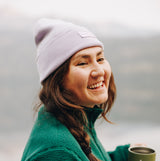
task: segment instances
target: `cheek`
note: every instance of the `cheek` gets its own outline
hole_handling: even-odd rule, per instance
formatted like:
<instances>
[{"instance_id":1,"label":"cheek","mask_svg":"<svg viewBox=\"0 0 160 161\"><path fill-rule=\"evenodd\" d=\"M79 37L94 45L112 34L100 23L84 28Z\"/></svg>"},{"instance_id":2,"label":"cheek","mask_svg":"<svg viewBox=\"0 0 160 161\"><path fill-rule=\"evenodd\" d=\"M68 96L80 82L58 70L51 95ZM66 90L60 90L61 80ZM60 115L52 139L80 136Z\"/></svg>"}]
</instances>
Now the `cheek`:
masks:
<instances>
[{"instance_id":1,"label":"cheek","mask_svg":"<svg viewBox=\"0 0 160 161\"><path fill-rule=\"evenodd\" d=\"M107 67L108 75L111 76L111 72L112 72L110 64L107 62Z\"/></svg>"},{"instance_id":2,"label":"cheek","mask_svg":"<svg viewBox=\"0 0 160 161\"><path fill-rule=\"evenodd\" d=\"M106 75L108 75L108 78L111 74L111 67L109 63L107 63L103 66L104 72L105 70Z\"/></svg>"},{"instance_id":3,"label":"cheek","mask_svg":"<svg viewBox=\"0 0 160 161\"><path fill-rule=\"evenodd\" d=\"M104 69L105 71L105 78L107 86L109 85L109 83L111 76L111 71L112 73L111 68L109 64L107 64Z\"/></svg>"},{"instance_id":4,"label":"cheek","mask_svg":"<svg viewBox=\"0 0 160 161\"><path fill-rule=\"evenodd\" d=\"M76 91L81 89L87 86L87 76L86 72L79 70L74 69L73 71L72 69L68 75L68 82L69 80L68 84L70 84L70 89L71 87L73 91Z\"/></svg>"},{"instance_id":5,"label":"cheek","mask_svg":"<svg viewBox=\"0 0 160 161\"><path fill-rule=\"evenodd\" d=\"M79 71L77 72L76 72L73 74L74 78L74 82L72 83L76 86L75 87L81 88L86 87L87 80L87 76L85 74L83 70L83 72Z\"/></svg>"},{"instance_id":6,"label":"cheek","mask_svg":"<svg viewBox=\"0 0 160 161\"><path fill-rule=\"evenodd\" d=\"M108 73L109 79L111 76L111 72L112 74L111 67L109 67L109 68Z\"/></svg>"}]
</instances>

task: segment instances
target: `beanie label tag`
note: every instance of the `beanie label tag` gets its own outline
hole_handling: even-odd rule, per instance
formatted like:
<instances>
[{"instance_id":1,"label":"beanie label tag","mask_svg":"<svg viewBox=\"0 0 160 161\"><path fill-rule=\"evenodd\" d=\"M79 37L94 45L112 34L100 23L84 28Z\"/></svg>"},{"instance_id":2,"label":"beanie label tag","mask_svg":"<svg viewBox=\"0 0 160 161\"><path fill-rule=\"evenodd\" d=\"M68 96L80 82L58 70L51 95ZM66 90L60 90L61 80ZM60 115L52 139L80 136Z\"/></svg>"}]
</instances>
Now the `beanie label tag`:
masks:
<instances>
[{"instance_id":1,"label":"beanie label tag","mask_svg":"<svg viewBox=\"0 0 160 161\"><path fill-rule=\"evenodd\" d=\"M93 34L89 32L83 31L79 32L78 31L79 35L83 38L90 37L96 38L97 37Z\"/></svg>"}]
</instances>

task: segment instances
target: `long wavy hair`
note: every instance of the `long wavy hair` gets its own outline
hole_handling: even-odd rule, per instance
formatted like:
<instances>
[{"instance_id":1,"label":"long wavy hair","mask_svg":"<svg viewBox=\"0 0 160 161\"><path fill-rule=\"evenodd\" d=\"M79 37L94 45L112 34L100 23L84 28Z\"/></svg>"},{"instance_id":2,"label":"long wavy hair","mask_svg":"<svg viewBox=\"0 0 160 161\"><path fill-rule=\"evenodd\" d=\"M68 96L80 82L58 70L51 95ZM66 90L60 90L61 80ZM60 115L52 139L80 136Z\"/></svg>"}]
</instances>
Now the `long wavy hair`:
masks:
<instances>
[{"instance_id":1,"label":"long wavy hair","mask_svg":"<svg viewBox=\"0 0 160 161\"><path fill-rule=\"evenodd\" d=\"M87 123L87 118L83 107L75 104L70 100L73 100L73 94L72 94L63 87L63 83L66 75L69 69L70 58L65 63L61 65L58 69L47 77L42 83L42 87L40 91L39 96L40 101L38 105L34 107L37 112L39 108L43 103L48 112L50 112L63 124L68 128L71 133L75 138L90 161L98 161L98 159L91 153L86 153L87 149L90 148L90 140L89 136L85 130L85 126ZM104 103L99 106L104 110L101 114L101 115L106 121L112 123L107 119L106 114L110 111L115 99L116 93L116 87L114 81L113 73L111 73L111 76L109 84L108 96L108 100Z\"/></svg>"}]
</instances>

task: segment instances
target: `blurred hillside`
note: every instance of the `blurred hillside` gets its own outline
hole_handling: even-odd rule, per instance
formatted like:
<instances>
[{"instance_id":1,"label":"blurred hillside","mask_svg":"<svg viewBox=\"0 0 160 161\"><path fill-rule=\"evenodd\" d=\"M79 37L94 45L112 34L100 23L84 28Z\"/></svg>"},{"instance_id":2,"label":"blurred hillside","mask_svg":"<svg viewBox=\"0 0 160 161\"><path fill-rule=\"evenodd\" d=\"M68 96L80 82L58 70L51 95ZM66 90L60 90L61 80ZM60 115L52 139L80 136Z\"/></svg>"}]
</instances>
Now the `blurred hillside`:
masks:
<instances>
[{"instance_id":1,"label":"blurred hillside","mask_svg":"<svg viewBox=\"0 0 160 161\"><path fill-rule=\"evenodd\" d=\"M146 122L144 121L158 123L160 120L159 116L160 110L159 106L160 104L159 97L160 99L160 66L159 62L160 58L160 34L148 31L136 30L135 35L133 29L117 25L113 30L107 28L108 24L104 24L103 29L104 35L102 32L100 23L95 29L93 25L85 24L91 29L95 31L103 42L105 47L105 54L112 67L117 87L117 100L113 108L110 116L113 121L130 121L135 122L139 121ZM33 112L32 110L39 87L39 80L35 62L36 49L35 49L32 30L34 19L19 17L18 18L12 17L8 17L8 15L3 15L0 24L0 48L1 52L0 65L1 65L0 72L0 99L1 97L0 106L0 127L3 132L14 130L21 130L30 127L33 121ZM105 32L104 28L106 28L106 33ZM114 33L117 33L117 37Z\"/></svg>"},{"instance_id":2,"label":"blurred hillside","mask_svg":"<svg viewBox=\"0 0 160 161\"><path fill-rule=\"evenodd\" d=\"M146 122L158 122L160 121L159 117L159 113L160 109L159 110L160 100L159 102L160 94L160 88L159 84L160 80L160 66L159 62L160 58L160 36L156 35L151 36L137 37L132 37L123 39L119 38L110 39L104 38L105 47L105 51L106 55L111 63L112 69L114 74L117 87L117 100L113 109L112 114L115 120L125 120L137 122L137 121Z\"/></svg>"}]
</instances>

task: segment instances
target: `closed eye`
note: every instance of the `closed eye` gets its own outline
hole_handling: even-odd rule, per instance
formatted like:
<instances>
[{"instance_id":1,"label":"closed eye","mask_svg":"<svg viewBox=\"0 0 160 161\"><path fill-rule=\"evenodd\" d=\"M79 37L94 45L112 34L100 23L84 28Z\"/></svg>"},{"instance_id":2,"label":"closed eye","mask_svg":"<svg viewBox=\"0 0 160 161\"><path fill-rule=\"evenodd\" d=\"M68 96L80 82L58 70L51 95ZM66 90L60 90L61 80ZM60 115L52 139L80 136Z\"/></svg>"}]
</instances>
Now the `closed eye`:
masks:
<instances>
[{"instance_id":1,"label":"closed eye","mask_svg":"<svg viewBox=\"0 0 160 161\"><path fill-rule=\"evenodd\" d=\"M87 65L87 63L83 62L76 64L79 66Z\"/></svg>"}]
</instances>

